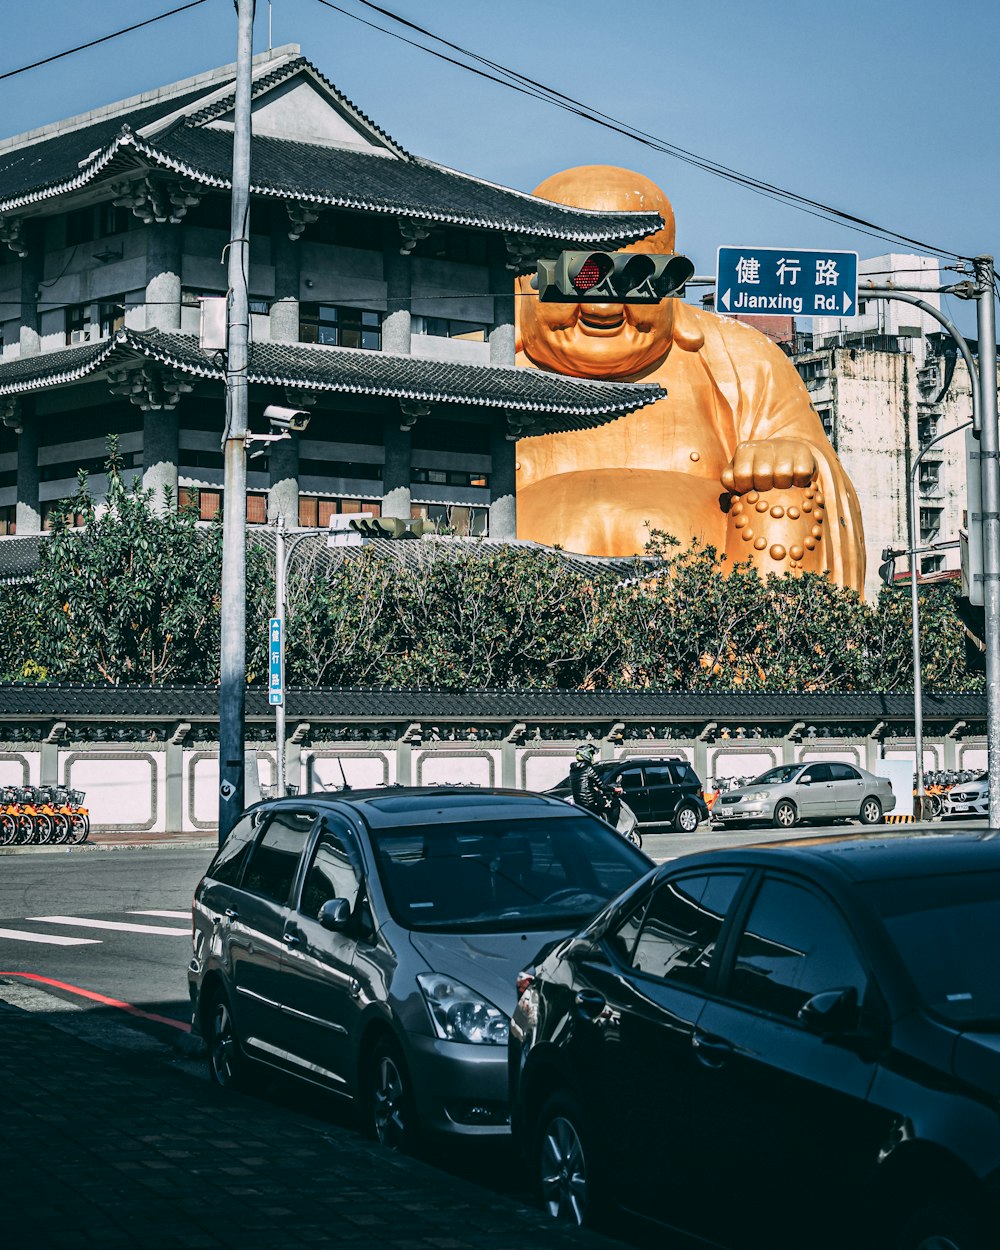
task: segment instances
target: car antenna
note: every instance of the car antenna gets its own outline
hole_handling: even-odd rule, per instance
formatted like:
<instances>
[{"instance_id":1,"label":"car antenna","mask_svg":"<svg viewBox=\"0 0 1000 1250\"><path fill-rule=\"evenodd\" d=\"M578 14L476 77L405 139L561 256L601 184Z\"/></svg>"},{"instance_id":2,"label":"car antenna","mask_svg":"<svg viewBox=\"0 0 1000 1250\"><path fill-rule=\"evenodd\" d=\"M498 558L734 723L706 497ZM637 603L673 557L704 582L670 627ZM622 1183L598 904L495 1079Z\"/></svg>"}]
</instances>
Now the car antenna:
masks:
<instances>
[{"instance_id":1,"label":"car antenna","mask_svg":"<svg viewBox=\"0 0 1000 1250\"><path fill-rule=\"evenodd\" d=\"M338 765L341 773L343 784L343 791L350 791L351 788L346 778L341 757L337 756Z\"/></svg>"}]
</instances>

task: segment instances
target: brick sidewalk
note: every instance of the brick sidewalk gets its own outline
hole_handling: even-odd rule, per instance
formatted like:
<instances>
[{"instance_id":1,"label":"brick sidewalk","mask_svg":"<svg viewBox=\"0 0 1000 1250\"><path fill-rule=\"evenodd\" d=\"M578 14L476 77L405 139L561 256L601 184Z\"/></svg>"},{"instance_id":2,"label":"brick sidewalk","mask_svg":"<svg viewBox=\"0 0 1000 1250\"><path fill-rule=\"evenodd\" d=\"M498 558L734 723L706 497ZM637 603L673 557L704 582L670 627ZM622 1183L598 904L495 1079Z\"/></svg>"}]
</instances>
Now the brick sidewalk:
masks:
<instances>
[{"instance_id":1,"label":"brick sidewalk","mask_svg":"<svg viewBox=\"0 0 1000 1250\"><path fill-rule=\"evenodd\" d=\"M2 1183L4 1243L14 1250L135 1250L217 1250L228 1245L243 1250L278 1250L356 1245L372 1250L609 1250L619 1244L597 1235L556 1226L532 1208L373 1145L353 1131L254 1098L228 1094L158 1058L106 1052L55 1028L47 1017L0 1003L0 1079L4 1093Z\"/></svg>"}]
</instances>

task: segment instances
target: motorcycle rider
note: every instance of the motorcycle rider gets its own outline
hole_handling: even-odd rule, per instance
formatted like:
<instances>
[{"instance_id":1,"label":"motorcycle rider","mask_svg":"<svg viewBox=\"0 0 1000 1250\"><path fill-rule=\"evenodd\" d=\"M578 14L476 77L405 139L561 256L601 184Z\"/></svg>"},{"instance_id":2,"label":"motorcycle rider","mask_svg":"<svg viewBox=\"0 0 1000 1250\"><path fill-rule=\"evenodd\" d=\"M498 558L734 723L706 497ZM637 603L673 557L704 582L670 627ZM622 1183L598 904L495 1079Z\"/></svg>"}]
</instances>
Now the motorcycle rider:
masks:
<instances>
[{"instance_id":1,"label":"motorcycle rider","mask_svg":"<svg viewBox=\"0 0 1000 1250\"><path fill-rule=\"evenodd\" d=\"M585 743L577 748L575 759L570 768L570 780L574 804L592 812L616 828L620 809L620 800L615 792L604 785L594 765L599 752L595 743Z\"/></svg>"}]
</instances>

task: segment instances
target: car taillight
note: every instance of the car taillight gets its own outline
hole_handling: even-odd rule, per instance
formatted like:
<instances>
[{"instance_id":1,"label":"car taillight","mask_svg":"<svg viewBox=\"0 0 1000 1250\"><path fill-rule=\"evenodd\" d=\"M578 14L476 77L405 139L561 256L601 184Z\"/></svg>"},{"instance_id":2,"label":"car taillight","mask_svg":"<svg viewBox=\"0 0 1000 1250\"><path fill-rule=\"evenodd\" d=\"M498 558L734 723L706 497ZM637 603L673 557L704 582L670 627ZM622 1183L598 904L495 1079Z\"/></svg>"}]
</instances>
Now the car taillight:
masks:
<instances>
[{"instance_id":1,"label":"car taillight","mask_svg":"<svg viewBox=\"0 0 1000 1250\"><path fill-rule=\"evenodd\" d=\"M516 979L516 991L519 998L534 983L535 977L534 972L525 970L518 973Z\"/></svg>"}]
</instances>

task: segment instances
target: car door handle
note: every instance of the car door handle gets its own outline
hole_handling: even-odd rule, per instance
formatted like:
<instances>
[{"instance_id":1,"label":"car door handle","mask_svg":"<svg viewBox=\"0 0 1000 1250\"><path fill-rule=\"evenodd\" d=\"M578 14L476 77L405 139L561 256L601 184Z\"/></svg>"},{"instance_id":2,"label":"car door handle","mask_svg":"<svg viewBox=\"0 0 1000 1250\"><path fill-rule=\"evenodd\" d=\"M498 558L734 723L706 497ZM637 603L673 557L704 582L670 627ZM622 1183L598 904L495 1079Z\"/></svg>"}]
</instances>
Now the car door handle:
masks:
<instances>
[{"instance_id":1,"label":"car door handle","mask_svg":"<svg viewBox=\"0 0 1000 1250\"><path fill-rule=\"evenodd\" d=\"M722 1039L710 1037L702 1033L695 1032L692 1037L692 1045L697 1059L705 1066L711 1068L721 1068L732 1055L733 1051L732 1045Z\"/></svg>"},{"instance_id":2,"label":"car door handle","mask_svg":"<svg viewBox=\"0 0 1000 1250\"><path fill-rule=\"evenodd\" d=\"M287 946L291 947L300 945L301 937L298 933L287 929L282 935L282 942Z\"/></svg>"},{"instance_id":3,"label":"car door handle","mask_svg":"<svg viewBox=\"0 0 1000 1250\"><path fill-rule=\"evenodd\" d=\"M231 908L227 908L224 913L226 918L231 922L239 919L239 913L237 909Z\"/></svg>"},{"instance_id":4,"label":"car door handle","mask_svg":"<svg viewBox=\"0 0 1000 1250\"><path fill-rule=\"evenodd\" d=\"M606 1000L603 995L595 991L582 990L577 993L574 1001L579 1013L587 1019L594 1019L602 1013L606 1006Z\"/></svg>"}]
</instances>

